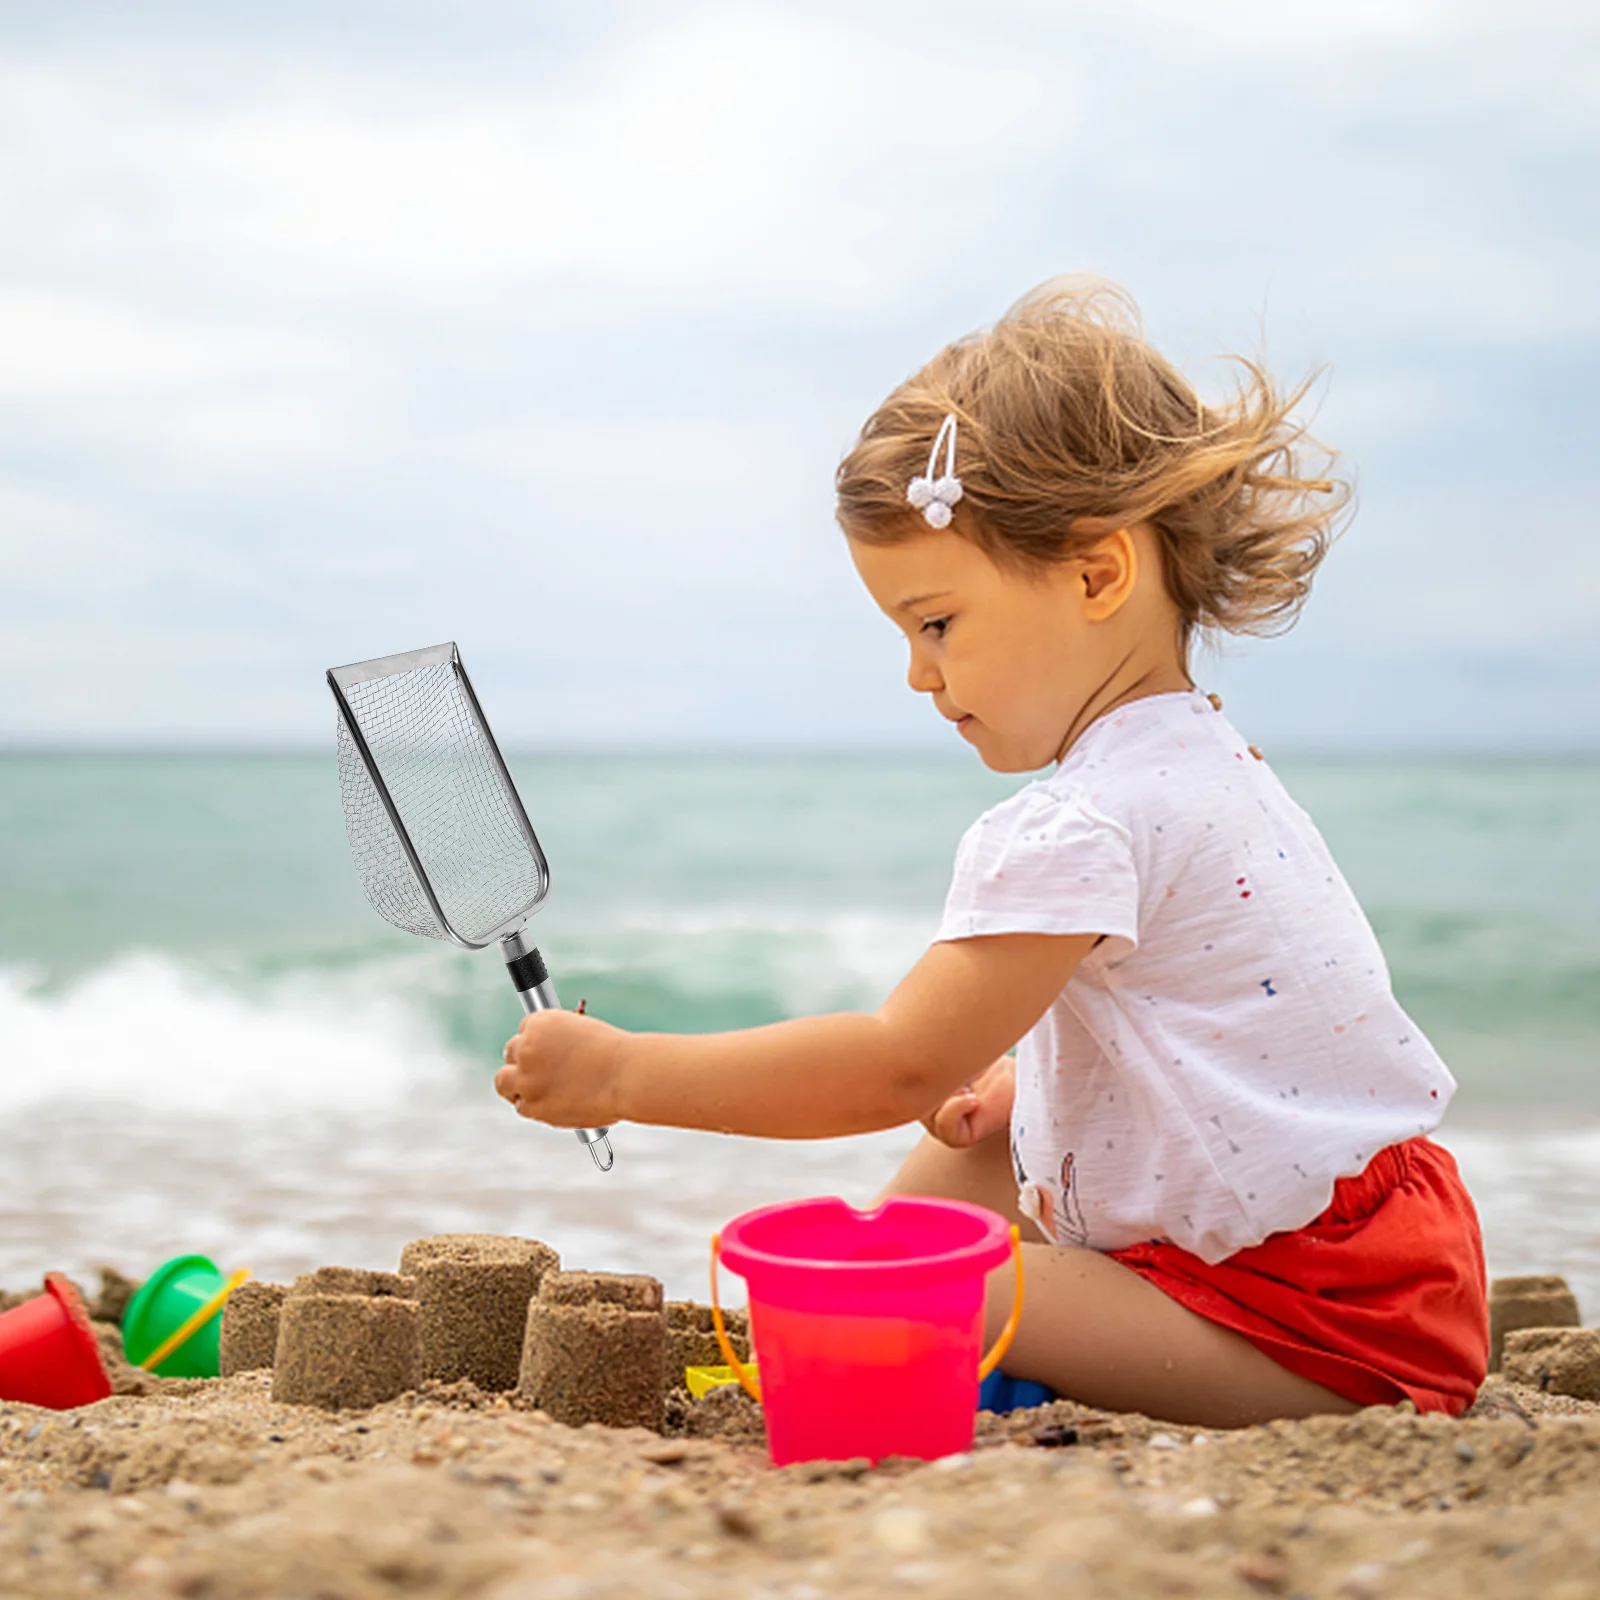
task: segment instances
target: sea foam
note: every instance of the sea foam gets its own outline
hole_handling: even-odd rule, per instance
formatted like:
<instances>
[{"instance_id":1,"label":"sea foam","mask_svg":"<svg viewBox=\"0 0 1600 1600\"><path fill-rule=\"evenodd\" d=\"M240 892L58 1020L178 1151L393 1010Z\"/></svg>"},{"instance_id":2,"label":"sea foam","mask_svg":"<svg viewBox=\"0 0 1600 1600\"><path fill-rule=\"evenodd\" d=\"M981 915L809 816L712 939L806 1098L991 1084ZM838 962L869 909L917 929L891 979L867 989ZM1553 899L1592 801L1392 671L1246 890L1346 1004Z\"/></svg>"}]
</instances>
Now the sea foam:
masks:
<instances>
[{"instance_id":1,"label":"sea foam","mask_svg":"<svg viewBox=\"0 0 1600 1600\"><path fill-rule=\"evenodd\" d=\"M65 987L47 986L23 969L0 969L0 1113L64 1103L100 1102L190 1113L322 1107L356 1109L381 1097L447 1084L456 1068L433 1017L392 983L383 985L369 969L365 984L303 971L241 990L169 956L135 952Z\"/></svg>"}]
</instances>

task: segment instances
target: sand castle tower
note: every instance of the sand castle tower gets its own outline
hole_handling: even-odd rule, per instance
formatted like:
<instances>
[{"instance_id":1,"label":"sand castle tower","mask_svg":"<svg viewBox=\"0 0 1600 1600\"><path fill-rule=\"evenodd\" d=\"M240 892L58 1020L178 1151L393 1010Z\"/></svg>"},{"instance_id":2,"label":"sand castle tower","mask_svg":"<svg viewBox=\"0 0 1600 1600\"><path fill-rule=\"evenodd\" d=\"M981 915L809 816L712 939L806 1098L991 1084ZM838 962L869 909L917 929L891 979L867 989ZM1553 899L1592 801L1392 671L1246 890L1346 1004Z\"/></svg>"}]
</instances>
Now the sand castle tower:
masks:
<instances>
[{"instance_id":1,"label":"sand castle tower","mask_svg":"<svg viewBox=\"0 0 1600 1600\"><path fill-rule=\"evenodd\" d=\"M667 1332L667 1388L681 1388L685 1382L685 1370L690 1367L720 1367L726 1363L715 1335L711 1307L691 1301L666 1302ZM738 1308L724 1311L724 1324L735 1353L742 1362L751 1360L747 1313Z\"/></svg>"},{"instance_id":2,"label":"sand castle tower","mask_svg":"<svg viewBox=\"0 0 1600 1600\"><path fill-rule=\"evenodd\" d=\"M289 1292L288 1286L248 1280L233 1291L225 1305L220 1332L220 1375L224 1377L274 1367L282 1306Z\"/></svg>"},{"instance_id":3,"label":"sand castle tower","mask_svg":"<svg viewBox=\"0 0 1600 1600\"><path fill-rule=\"evenodd\" d=\"M1553 1274L1499 1278L1492 1282L1489 1295L1490 1347L1489 1371L1494 1372L1501 1370L1507 1333L1527 1329L1577 1328L1581 1321L1577 1301L1564 1278Z\"/></svg>"},{"instance_id":4,"label":"sand castle tower","mask_svg":"<svg viewBox=\"0 0 1600 1600\"><path fill-rule=\"evenodd\" d=\"M330 1409L363 1409L391 1399L417 1386L421 1378L420 1312L412 1279L386 1273L331 1267L298 1278L282 1304L274 1367L273 1397L277 1402L320 1406Z\"/></svg>"},{"instance_id":5,"label":"sand castle tower","mask_svg":"<svg viewBox=\"0 0 1600 1600\"><path fill-rule=\"evenodd\" d=\"M547 1274L528 1310L518 1393L558 1421L576 1427L592 1421L614 1427L642 1426L659 1432L664 1420L667 1329L661 1282L647 1276L558 1271Z\"/></svg>"},{"instance_id":6,"label":"sand castle tower","mask_svg":"<svg viewBox=\"0 0 1600 1600\"><path fill-rule=\"evenodd\" d=\"M424 1238L407 1245L401 1255L400 1274L414 1280L419 1307L423 1377L449 1382L466 1378L485 1391L510 1390L517 1386L528 1308L545 1276L561 1266L556 1251L535 1240L488 1235L456 1234Z\"/></svg>"}]
</instances>

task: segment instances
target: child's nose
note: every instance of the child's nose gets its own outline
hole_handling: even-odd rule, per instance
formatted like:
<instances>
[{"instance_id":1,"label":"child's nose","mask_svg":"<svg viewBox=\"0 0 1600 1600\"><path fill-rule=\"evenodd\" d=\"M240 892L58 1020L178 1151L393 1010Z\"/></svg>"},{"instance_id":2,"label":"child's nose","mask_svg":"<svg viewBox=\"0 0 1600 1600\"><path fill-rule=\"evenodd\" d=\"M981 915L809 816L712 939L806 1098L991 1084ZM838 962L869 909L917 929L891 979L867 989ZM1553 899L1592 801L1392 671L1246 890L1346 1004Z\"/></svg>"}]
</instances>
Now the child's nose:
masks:
<instances>
[{"instance_id":1,"label":"child's nose","mask_svg":"<svg viewBox=\"0 0 1600 1600\"><path fill-rule=\"evenodd\" d=\"M934 693L943 687L942 676L929 656L914 646L911 652L907 676L908 685L915 692Z\"/></svg>"}]
</instances>

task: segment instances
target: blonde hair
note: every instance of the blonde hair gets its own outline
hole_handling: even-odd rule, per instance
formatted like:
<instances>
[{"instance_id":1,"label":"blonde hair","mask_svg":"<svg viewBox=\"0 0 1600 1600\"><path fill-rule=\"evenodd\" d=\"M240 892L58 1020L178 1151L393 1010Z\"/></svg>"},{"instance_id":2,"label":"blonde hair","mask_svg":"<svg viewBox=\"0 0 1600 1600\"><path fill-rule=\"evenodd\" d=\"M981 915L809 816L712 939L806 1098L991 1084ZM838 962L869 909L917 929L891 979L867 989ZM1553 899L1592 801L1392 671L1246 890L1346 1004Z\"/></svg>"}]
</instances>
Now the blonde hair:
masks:
<instances>
[{"instance_id":1,"label":"blonde hair","mask_svg":"<svg viewBox=\"0 0 1600 1600\"><path fill-rule=\"evenodd\" d=\"M851 539L893 544L928 530L906 499L908 480L926 470L929 448L946 414L957 418L962 496L951 528L1000 561L1033 568L1079 556L1110 530L1146 522L1159 537L1165 584L1182 617L1185 645L1196 629L1267 635L1291 627L1351 500L1350 486L1328 475L1333 460L1291 416L1313 383L1315 373L1283 396L1260 365L1240 357L1240 386L1223 404L1204 405L1186 379L1145 341L1136 306L1122 290L1095 280L1056 279L1025 295L993 328L951 343L895 391L870 417L836 473L839 522Z\"/></svg>"}]
</instances>

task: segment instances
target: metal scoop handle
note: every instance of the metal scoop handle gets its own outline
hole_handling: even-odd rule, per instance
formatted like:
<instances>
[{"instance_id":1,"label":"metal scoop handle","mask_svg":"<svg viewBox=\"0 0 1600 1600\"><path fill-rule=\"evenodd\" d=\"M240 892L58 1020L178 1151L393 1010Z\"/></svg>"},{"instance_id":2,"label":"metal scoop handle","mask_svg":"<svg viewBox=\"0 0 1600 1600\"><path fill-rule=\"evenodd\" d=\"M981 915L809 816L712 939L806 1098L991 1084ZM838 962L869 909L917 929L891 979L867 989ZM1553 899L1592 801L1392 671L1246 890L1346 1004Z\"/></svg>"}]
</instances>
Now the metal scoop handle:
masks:
<instances>
[{"instance_id":1,"label":"metal scoop handle","mask_svg":"<svg viewBox=\"0 0 1600 1600\"><path fill-rule=\"evenodd\" d=\"M519 930L503 937L501 945L510 978L526 1013L560 1008L559 996L540 952L526 945ZM602 1171L612 1170L614 1155L608 1139L609 1128L574 1130L579 1141L586 1146L597 1168Z\"/></svg>"}]
</instances>

